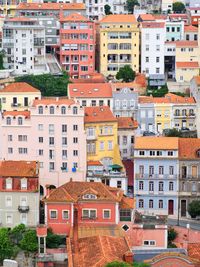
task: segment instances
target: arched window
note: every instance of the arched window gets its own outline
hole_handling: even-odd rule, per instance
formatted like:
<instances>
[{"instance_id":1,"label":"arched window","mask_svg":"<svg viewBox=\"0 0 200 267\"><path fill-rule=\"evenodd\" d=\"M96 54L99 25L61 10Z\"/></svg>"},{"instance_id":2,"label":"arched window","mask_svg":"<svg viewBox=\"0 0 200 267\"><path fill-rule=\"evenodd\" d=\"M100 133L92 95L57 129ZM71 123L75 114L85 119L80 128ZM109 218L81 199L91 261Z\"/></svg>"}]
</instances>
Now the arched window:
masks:
<instances>
[{"instance_id":1,"label":"arched window","mask_svg":"<svg viewBox=\"0 0 200 267\"><path fill-rule=\"evenodd\" d=\"M143 199L139 199L139 208L144 208L144 200Z\"/></svg>"},{"instance_id":2,"label":"arched window","mask_svg":"<svg viewBox=\"0 0 200 267\"><path fill-rule=\"evenodd\" d=\"M194 111L195 110L191 109L189 111L190 116L194 116Z\"/></svg>"},{"instance_id":3,"label":"arched window","mask_svg":"<svg viewBox=\"0 0 200 267\"><path fill-rule=\"evenodd\" d=\"M186 116L186 109L183 109L182 112L182 116Z\"/></svg>"},{"instance_id":4,"label":"arched window","mask_svg":"<svg viewBox=\"0 0 200 267\"><path fill-rule=\"evenodd\" d=\"M153 206L153 199L150 199L149 202L149 208L151 208L152 210Z\"/></svg>"},{"instance_id":5,"label":"arched window","mask_svg":"<svg viewBox=\"0 0 200 267\"><path fill-rule=\"evenodd\" d=\"M6 123L7 125L11 125L11 118L9 117L6 118Z\"/></svg>"},{"instance_id":6,"label":"arched window","mask_svg":"<svg viewBox=\"0 0 200 267\"><path fill-rule=\"evenodd\" d=\"M180 116L180 110L176 109L175 112L175 116Z\"/></svg>"},{"instance_id":7,"label":"arched window","mask_svg":"<svg viewBox=\"0 0 200 267\"><path fill-rule=\"evenodd\" d=\"M54 114L54 107L52 106L50 106L50 114Z\"/></svg>"},{"instance_id":8,"label":"arched window","mask_svg":"<svg viewBox=\"0 0 200 267\"><path fill-rule=\"evenodd\" d=\"M78 114L78 108L77 107L73 107L73 114Z\"/></svg>"},{"instance_id":9,"label":"arched window","mask_svg":"<svg viewBox=\"0 0 200 267\"><path fill-rule=\"evenodd\" d=\"M23 120L22 117L19 117L18 120L18 125L22 125L23 124Z\"/></svg>"},{"instance_id":10,"label":"arched window","mask_svg":"<svg viewBox=\"0 0 200 267\"><path fill-rule=\"evenodd\" d=\"M38 108L38 112L39 114L43 114L43 106L39 106Z\"/></svg>"},{"instance_id":11,"label":"arched window","mask_svg":"<svg viewBox=\"0 0 200 267\"><path fill-rule=\"evenodd\" d=\"M63 106L61 108L61 114L66 114L66 108L67 107Z\"/></svg>"}]
</instances>

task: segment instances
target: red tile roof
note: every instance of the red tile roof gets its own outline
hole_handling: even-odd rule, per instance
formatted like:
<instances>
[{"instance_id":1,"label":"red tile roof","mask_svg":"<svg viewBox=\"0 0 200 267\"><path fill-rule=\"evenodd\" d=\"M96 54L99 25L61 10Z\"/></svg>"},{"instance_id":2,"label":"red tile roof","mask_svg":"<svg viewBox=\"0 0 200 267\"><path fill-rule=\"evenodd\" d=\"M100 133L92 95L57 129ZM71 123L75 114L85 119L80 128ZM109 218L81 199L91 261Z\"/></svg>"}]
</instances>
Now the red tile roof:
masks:
<instances>
[{"instance_id":1,"label":"red tile roof","mask_svg":"<svg viewBox=\"0 0 200 267\"><path fill-rule=\"evenodd\" d=\"M178 150L178 138L176 137L136 137L135 139L135 143L134 148L137 149L146 149L144 150L153 149L172 150Z\"/></svg>"},{"instance_id":2,"label":"red tile roof","mask_svg":"<svg viewBox=\"0 0 200 267\"><path fill-rule=\"evenodd\" d=\"M26 118L30 118L30 111L4 111L3 114L4 118L6 116L18 117L16 116L24 116Z\"/></svg>"},{"instance_id":3,"label":"red tile roof","mask_svg":"<svg viewBox=\"0 0 200 267\"><path fill-rule=\"evenodd\" d=\"M200 242L198 243L189 243L188 246L188 256L199 261L200 261Z\"/></svg>"},{"instance_id":4,"label":"red tile roof","mask_svg":"<svg viewBox=\"0 0 200 267\"><path fill-rule=\"evenodd\" d=\"M71 99L66 98L50 97L48 98L43 98L40 100L38 99L34 100L33 105L33 106L42 105L70 105L68 106L75 104L75 101Z\"/></svg>"},{"instance_id":5,"label":"red tile roof","mask_svg":"<svg viewBox=\"0 0 200 267\"><path fill-rule=\"evenodd\" d=\"M103 166L101 162L99 161L87 161L87 166Z\"/></svg>"},{"instance_id":6,"label":"red tile roof","mask_svg":"<svg viewBox=\"0 0 200 267\"><path fill-rule=\"evenodd\" d=\"M187 27L185 24L184 29L184 31L187 32L198 32L198 28L192 25L188 25Z\"/></svg>"},{"instance_id":7,"label":"red tile roof","mask_svg":"<svg viewBox=\"0 0 200 267\"><path fill-rule=\"evenodd\" d=\"M126 128L127 129L136 129L138 127L138 123L135 119L134 121L133 118L129 117L119 117L117 118L118 124L118 129L122 129Z\"/></svg>"},{"instance_id":8,"label":"red tile roof","mask_svg":"<svg viewBox=\"0 0 200 267\"><path fill-rule=\"evenodd\" d=\"M142 22L142 28L164 28L165 27L165 23L163 22Z\"/></svg>"},{"instance_id":9,"label":"red tile roof","mask_svg":"<svg viewBox=\"0 0 200 267\"><path fill-rule=\"evenodd\" d=\"M74 97L83 98L112 98L112 91L111 84L109 83L72 83L68 85L68 90L70 98L76 98Z\"/></svg>"},{"instance_id":10,"label":"red tile roof","mask_svg":"<svg viewBox=\"0 0 200 267\"><path fill-rule=\"evenodd\" d=\"M173 42L175 43L177 47L198 47L198 42L196 41L177 41Z\"/></svg>"},{"instance_id":11,"label":"red tile roof","mask_svg":"<svg viewBox=\"0 0 200 267\"><path fill-rule=\"evenodd\" d=\"M124 87L138 89L146 87L147 83L146 78L144 74L137 74L134 81L132 82L124 83L126 82L120 82L112 83L112 88L116 89L117 88L126 88Z\"/></svg>"},{"instance_id":12,"label":"red tile roof","mask_svg":"<svg viewBox=\"0 0 200 267\"><path fill-rule=\"evenodd\" d=\"M151 14L142 14L138 16L140 17L139 18L143 19L141 20L144 21L155 21L155 17Z\"/></svg>"},{"instance_id":13,"label":"red tile roof","mask_svg":"<svg viewBox=\"0 0 200 267\"><path fill-rule=\"evenodd\" d=\"M135 207L135 200L132 198L128 198L130 197L123 196L121 200L119 205L120 209L134 209Z\"/></svg>"},{"instance_id":14,"label":"red tile roof","mask_svg":"<svg viewBox=\"0 0 200 267\"><path fill-rule=\"evenodd\" d=\"M200 138L179 138L179 158L184 159L193 159L200 160L200 158L197 153L197 151L200 151Z\"/></svg>"},{"instance_id":15,"label":"red tile roof","mask_svg":"<svg viewBox=\"0 0 200 267\"><path fill-rule=\"evenodd\" d=\"M179 68L199 68L199 63L197 62L193 61L191 62L176 62L176 67Z\"/></svg>"},{"instance_id":16,"label":"red tile roof","mask_svg":"<svg viewBox=\"0 0 200 267\"><path fill-rule=\"evenodd\" d=\"M84 119L85 123L90 123L107 122L117 122L117 119L116 119L108 106L99 106L101 107L95 106L97 107L85 107L85 117Z\"/></svg>"},{"instance_id":17,"label":"red tile roof","mask_svg":"<svg viewBox=\"0 0 200 267\"><path fill-rule=\"evenodd\" d=\"M170 103L177 103L175 104L180 103L195 103L195 99L192 97L187 97L179 96L175 94L171 93L169 93L165 95L165 99L166 98L168 99Z\"/></svg>"},{"instance_id":18,"label":"red tile roof","mask_svg":"<svg viewBox=\"0 0 200 267\"><path fill-rule=\"evenodd\" d=\"M85 22L93 22L89 20L89 19L82 15L77 13L72 13L74 14L71 14L65 17L61 17L60 21L63 22L71 21L72 22L78 22L76 21L82 22L80 21Z\"/></svg>"},{"instance_id":19,"label":"red tile roof","mask_svg":"<svg viewBox=\"0 0 200 267\"><path fill-rule=\"evenodd\" d=\"M17 10L68 10L85 9L85 5L82 3L21 3L17 6Z\"/></svg>"},{"instance_id":20,"label":"red tile roof","mask_svg":"<svg viewBox=\"0 0 200 267\"><path fill-rule=\"evenodd\" d=\"M0 176L7 177L37 177L38 175L37 162L35 161L13 161L9 160L11 161L0 161Z\"/></svg>"},{"instance_id":21,"label":"red tile roof","mask_svg":"<svg viewBox=\"0 0 200 267\"><path fill-rule=\"evenodd\" d=\"M16 93L23 92L39 92L41 91L37 89L27 83L23 82L14 82L16 83L12 83L6 86L1 90L0 89L0 93L3 92L11 92L15 93L16 91Z\"/></svg>"},{"instance_id":22,"label":"red tile roof","mask_svg":"<svg viewBox=\"0 0 200 267\"><path fill-rule=\"evenodd\" d=\"M124 14L119 14L117 15L108 15L103 18L100 22L101 23L123 23L121 24L126 23L135 23L137 22L135 17L134 15Z\"/></svg>"},{"instance_id":23,"label":"red tile roof","mask_svg":"<svg viewBox=\"0 0 200 267\"><path fill-rule=\"evenodd\" d=\"M170 93L169 93L164 96L166 97L160 97L144 96L140 96L139 99L139 103L153 103L157 104L172 103L176 104L183 103L195 103L195 99L192 97L184 97L180 96Z\"/></svg>"}]
</instances>

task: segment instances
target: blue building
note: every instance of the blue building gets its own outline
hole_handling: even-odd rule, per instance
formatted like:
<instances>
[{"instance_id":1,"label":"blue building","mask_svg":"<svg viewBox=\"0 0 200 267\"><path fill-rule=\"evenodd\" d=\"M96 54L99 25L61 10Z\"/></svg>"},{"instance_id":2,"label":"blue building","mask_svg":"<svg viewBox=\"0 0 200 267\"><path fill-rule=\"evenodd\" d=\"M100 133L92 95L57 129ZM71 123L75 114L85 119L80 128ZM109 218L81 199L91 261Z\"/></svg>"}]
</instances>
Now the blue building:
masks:
<instances>
[{"instance_id":1,"label":"blue building","mask_svg":"<svg viewBox=\"0 0 200 267\"><path fill-rule=\"evenodd\" d=\"M177 215L178 209L178 175L179 171L178 148L178 138L174 137L136 137L134 149L134 194L136 198L136 209L143 214L154 215Z\"/></svg>"},{"instance_id":2,"label":"blue building","mask_svg":"<svg viewBox=\"0 0 200 267\"><path fill-rule=\"evenodd\" d=\"M166 21L166 25L165 23L166 29L166 41L179 41L184 39L184 21L180 21L182 20L178 21Z\"/></svg>"}]
</instances>

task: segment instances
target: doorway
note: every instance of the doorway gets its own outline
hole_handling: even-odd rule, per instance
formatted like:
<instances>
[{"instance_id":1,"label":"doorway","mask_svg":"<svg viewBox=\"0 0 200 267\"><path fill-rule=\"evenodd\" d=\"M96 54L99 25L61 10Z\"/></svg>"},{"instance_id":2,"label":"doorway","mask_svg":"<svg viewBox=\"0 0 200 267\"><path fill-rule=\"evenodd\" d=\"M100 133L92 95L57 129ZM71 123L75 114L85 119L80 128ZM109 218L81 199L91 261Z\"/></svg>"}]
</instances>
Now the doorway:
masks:
<instances>
[{"instance_id":1,"label":"doorway","mask_svg":"<svg viewBox=\"0 0 200 267\"><path fill-rule=\"evenodd\" d=\"M181 200L181 217L186 217L186 200Z\"/></svg>"},{"instance_id":2,"label":"doorway","mask_svg":"<svg viewBox=\"0 0 200 267\"><path fill-rule=\"evenodd\" d=\"M174 200L169 200L168 203L168 215L173 215L174 213Z\"/></svg>"}]
</instances>

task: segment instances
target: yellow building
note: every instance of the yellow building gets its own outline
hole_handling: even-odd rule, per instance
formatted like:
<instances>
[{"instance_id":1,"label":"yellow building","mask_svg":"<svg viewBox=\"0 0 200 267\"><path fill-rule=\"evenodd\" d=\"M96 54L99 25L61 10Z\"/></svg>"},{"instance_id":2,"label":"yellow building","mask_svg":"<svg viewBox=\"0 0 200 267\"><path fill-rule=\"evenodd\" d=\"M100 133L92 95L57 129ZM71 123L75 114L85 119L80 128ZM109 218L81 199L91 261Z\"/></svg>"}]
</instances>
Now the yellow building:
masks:
<instances>
[{"instance_id":1,"label":"yellow building","mask_svg":"<svg viewBox=\"0 0 200 267\"><path fill-rule=\"evenodd\" d=\"M105 168L113 164L117 164L123 167L122 161L121 161L119 149L117 136L118 126L117 119L113 115L109 107L107 106L99 106L101 107L95 106L97 107L85 107L85 127L87 138L87 161L99 161L103 164Z\"/></svg>"},{"instance_id":2,"label":"yellow building","mask_svg":"<svg viewBox=\"0 0 200 267\"><path fill-rule=\"evenodd\" d=\"M17 0L4 0L0 2L2 2L2 3L0 7L1 13L2 14L8 16L6 15L13 16L14 16L16 11L16 9L18 5L21 1ZM32 3L32 0L27 0L27 3Z\"/></svg>"},{"instance_id":3,"label":"yellow building","mask_svg":"<svg viewBox=\"0 0 200 267\"><path fill-rule=\"evenodd\" d=\"M35 99L41 99L41 93L39 90L24 82L15 82L17 83L12 83L5 87L4 89L0 90L0 104L1 110L8 110L6 111L15 110L21 110L28 109L28 108Z\"/></svg>"},{"instance_id":4,"label":"yellow building","mask_svg":"<svg viewBox=\"0 0 200 267\"><path fill-rule=\"evenodd\" d=\"M138 24L134 16L135 15L125 15L122 14L118 15L109 15L104 18L100 21L100 72L106 76L111 75L115 76L119 69L125 65L130 65L137 73L139 70L139 29Z\"/></svg>"}]
</instances>

